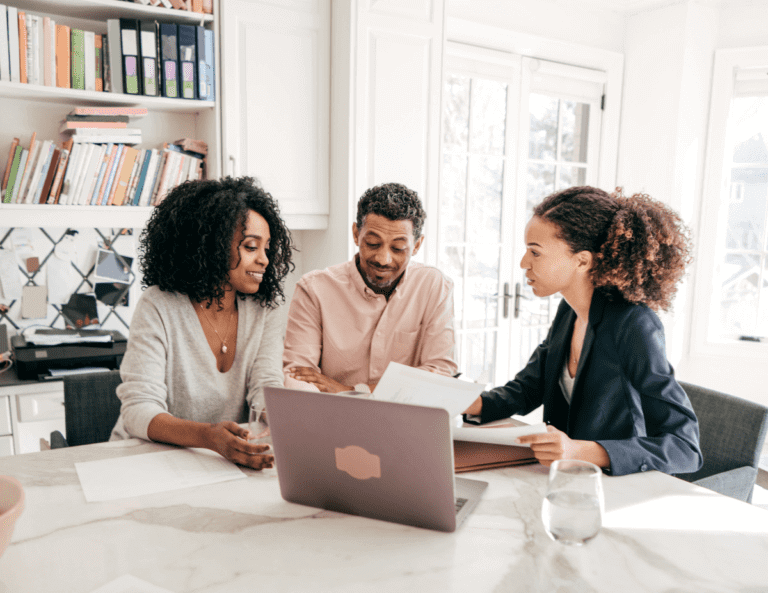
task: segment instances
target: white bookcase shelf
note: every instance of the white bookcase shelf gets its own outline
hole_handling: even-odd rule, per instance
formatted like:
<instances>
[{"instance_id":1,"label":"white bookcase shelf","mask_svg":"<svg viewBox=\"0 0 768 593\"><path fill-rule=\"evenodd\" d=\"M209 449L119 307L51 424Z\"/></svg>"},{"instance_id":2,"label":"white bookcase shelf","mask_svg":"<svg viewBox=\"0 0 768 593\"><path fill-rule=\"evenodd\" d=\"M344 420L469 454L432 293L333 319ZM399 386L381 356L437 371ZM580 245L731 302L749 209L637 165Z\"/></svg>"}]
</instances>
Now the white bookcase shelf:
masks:
<instances>
[{"instance_id":1,"label":"white bookcase shelf","mask_svg":"<svg viewBox=\"0 0 768 593\"><path fill-rule=\"evenodd\" d=\"M214 18L212 14L203 14L181 10L147 6L138 3L115 0L15 0L9 3L21 10L27 10L37 13L63 14L70 18L75 18L91 20L104 20L112 18L131 18L193 24L202 24L213 22Z\"/></svg>"},{"instance_id":2,"label":"white bookcase shelf","mask_svg":"<svg viewBox=\"0 0 768 593\"><path fill-rule=\"evenodd\" d=\"M84 206L62 205L0 204L0 227L6 227L5 221L12 222L14 227L87 228L143 228L152 212L152 207L117 206Z\"/></svg>"}]
</instances>

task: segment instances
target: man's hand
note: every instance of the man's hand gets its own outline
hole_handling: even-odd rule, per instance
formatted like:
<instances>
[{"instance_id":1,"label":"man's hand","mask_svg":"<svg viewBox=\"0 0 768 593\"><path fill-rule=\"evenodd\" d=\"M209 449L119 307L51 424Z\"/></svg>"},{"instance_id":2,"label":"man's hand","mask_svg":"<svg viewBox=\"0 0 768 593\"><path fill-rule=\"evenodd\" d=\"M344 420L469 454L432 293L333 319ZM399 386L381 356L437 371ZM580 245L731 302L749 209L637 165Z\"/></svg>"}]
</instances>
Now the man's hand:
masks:
<instances>
[{"instance_id":1,"label":"man's hand","mask_svg":"<svg viewBox=\"0 0 768 593\"><path fill-rule=\"evenodd\" d=\"M610 466L610 460L604 448L595 442L570 439L567 434L550 425L545 433L535 434L518 437L516 441L521 444L529 444L537 460L544 466L549 466L555 461L561 459L574 459L586 461L593 463L599 467L606 467Z\"/></svg>"},{"instance_id":2,"label":"man's hand","mask_svg":"<svg viewBox=\"0 0 768 593\"><path fill-rule=\"evenodd\" d=\"M480 416L482 412L482 398L480 395L463 413L469 415Z\"/></svg>"},{"instance_id":3,"label":"man's hand","mask_svg":"<svg viewBox=\"0 0 768 593\"><path fill-rule=\"evenodd\" d=\"M254 437L248 429L240 427L236 422L227 421L208 425L207 436L208 448L217 452L232 462L259 470L273 467L274 461L274 456L265 452L269 450L269 445L263 444L250 444L247 439Z\"/></svg>"},{"instance_id":4,"label":"man's hand","mask_svg":"<svg viewBox=\"0 0 768 593\"><path fill-rule=\"evenodd\" d=\"M291 377L297 380L313 384L322 392L331 393L337 393L347 391L353 391L355 387L346 386L326 376L310 367L293 367L288 369L288 372Z\"/></svg>"}]
</instances>

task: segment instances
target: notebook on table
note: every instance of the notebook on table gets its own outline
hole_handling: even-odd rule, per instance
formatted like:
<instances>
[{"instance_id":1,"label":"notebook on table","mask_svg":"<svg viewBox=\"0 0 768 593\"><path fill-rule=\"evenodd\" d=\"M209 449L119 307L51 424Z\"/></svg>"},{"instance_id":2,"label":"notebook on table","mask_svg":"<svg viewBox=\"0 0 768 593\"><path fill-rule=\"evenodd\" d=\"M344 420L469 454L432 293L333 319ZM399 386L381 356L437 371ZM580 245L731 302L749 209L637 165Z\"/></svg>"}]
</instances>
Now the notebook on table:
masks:
<instances>
[{"instance_id":1,"label":"notebook on table","mask_svg":"<svg viewBox=\"0 0 768 593\"><path fill-rule=\"evenodd\" d=\"M449 414L445 409L266 386L265 395L267 412L282 498L290 502L377 519L448 532L454 531L477 505L488 482L455 477Z\"/></svg>"}]
</instances>

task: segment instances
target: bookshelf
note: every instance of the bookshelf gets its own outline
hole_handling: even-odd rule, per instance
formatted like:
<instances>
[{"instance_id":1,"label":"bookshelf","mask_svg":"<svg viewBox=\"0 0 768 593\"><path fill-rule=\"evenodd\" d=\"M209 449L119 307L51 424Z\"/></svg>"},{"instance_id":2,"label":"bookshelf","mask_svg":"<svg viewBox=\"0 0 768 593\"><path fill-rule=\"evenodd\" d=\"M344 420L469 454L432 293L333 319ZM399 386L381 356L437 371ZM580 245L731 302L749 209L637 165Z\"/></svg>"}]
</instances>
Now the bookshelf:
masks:
<instances>
[{"instance_id":1,"label":"bookshelf","mask_svg":"<svg viewBox=\"0 0 768 593\"><path fill-rule=\"evenodd\" d=\"M166 98L91 91L0 81L0 109L3 115L3 124L0 128L0 160L4 169L11 141L17 136L23 144L28 144L34 131L38 140L53 140L59 145L69 137L59 133L59 124L75 106L139 106L148 108L148 116L130 121L130 126L142 128L142 142L138 148L160 148L163 144L185 137L201 139L208 144L208 177L217 177L220 173L220 102ZM217 22L218 2L214 3L214 15L148 6L117 0L10 0L7 4L32 13L53 18L56 22L103 34L107 32L107 19L130 18L202 25L215 31L216 79L216 98L220 97ZM118 206L82 206L27 204L0 204L0 228L26 227L81 228L91 227L142 228L152 211L152 207Z\"/></svg>"}]
</instances>

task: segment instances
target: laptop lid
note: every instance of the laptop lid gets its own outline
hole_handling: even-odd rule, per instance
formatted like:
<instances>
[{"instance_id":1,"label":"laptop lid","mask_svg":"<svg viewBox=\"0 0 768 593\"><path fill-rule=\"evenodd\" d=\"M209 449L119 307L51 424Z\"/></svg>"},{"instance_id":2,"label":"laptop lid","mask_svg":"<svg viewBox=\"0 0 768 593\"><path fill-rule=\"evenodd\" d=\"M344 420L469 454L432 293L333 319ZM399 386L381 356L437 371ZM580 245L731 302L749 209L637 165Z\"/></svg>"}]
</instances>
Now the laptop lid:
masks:
<instances>
[{"instance_id":1,"label":"laptop lid","mask_svg":"<svg viewBox=\"0 0 768 593\"><path fill-rule=\"evenodd\" d=\"M306 391L266 387L265 394L268 422L270 426L281 494L286 501L340 512L444 531L454 531L457 523L452 442L448 412L443 409ZM472 483L474 491L462 510L469 515L487 483L473 480L461 480Z\"/></svg>"}]
</instances>

